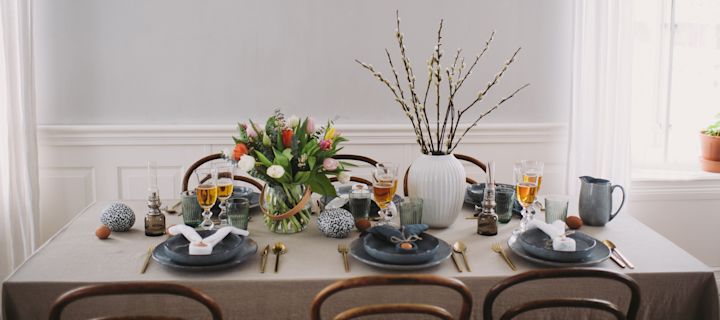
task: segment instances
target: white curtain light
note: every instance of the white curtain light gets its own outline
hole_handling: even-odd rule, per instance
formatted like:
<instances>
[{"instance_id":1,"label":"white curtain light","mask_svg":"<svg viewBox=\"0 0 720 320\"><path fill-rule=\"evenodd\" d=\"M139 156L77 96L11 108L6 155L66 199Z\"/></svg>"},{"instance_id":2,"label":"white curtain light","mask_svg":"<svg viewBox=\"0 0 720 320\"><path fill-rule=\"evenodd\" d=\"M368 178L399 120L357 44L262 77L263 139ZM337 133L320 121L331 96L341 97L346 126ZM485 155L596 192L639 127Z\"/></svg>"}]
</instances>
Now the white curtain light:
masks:
<instances>
[{"instance_id":1,"label":"white curtain light","mask_svg":"<svg viewBox=\"0 0 720 320\"><path fill-rule=\"evenodd\" d=\"M619 184L628 189L630 182L630 128L631 112L630 97L632 45L631 35L632 1L620 0L594 1L590 0L575 1L575 22L572 103L570 124L567 185L569 194L577 198L580 187L579 177L586 175L610 180L614 184ZM575 206L573 212L577 212L577 203L570 203Z\"/></svg>"},{"instance_id":2,"label":"white curtain light","mask_svg":"<svg viewBox=\"0 0 720 320\"><path fill-rule=\"evenodd\" d=\"M38 177L36 127L36 111L34 97L33 56L32 51L32 2L28 0L0 0L0 76L0 143L0 278L4 278L30 255L38 244Z\"/></svg>"}]
</instances>

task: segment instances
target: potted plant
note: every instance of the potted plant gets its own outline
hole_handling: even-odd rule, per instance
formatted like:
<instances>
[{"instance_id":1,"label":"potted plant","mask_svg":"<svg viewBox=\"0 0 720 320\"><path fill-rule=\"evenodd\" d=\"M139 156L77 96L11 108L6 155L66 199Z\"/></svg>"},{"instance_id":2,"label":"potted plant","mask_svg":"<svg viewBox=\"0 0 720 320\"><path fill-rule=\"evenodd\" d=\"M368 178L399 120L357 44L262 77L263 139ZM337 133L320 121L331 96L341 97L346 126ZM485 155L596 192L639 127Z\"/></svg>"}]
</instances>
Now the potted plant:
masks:
<instances>
[{"instance_id":1,"label":"potted plant","mask_svg":"<svg viewBox=\"0 0 720 320\"><path fill-rule=\"evenodd\" d=\"M702 156L700 160L701 162L702 169L709 172L720 173L720 113L716 117L717 121L706 128L700 133Z\"/></svg>"},{"instance_id":2,"label":"potted plant","mask_svg":"<svg viewBox=\"0 0 720 320\"><path fill-rule=\"evenodd\" d=\"M473 119L468 123L462 123L463 116L468 117L484 102L488 93L498 82L515 59L521 48L516 49L486 85L480 88L470 101L463 103L457 101L457 94L489 47L494 37L494 31L490 36L481 52L471 59L471 63L467 67L461 48L457 50L447 65L442 65L441 61L444 54L441 43L443 23L441 19L437 36L437 41L430 58L422 70L428 76L426 81L419 82L407 55L404 36L400 28L400 17L396 11L397 25L395 33L400 55L398 69L387 48L386 54L392 75L387 78L372 65L356 60L363 68L370 71L375 78L391 91L393 98L410 121L423 155L414 161L410 168L407 181L409 194L423 199L423 222L431 227L448 227L455 221L463 203L464 194L465 172L463 167L453 154L463 137L486 116L530 84L523 85L483 111L472 115Z\"/></svg>"}]
</instances>

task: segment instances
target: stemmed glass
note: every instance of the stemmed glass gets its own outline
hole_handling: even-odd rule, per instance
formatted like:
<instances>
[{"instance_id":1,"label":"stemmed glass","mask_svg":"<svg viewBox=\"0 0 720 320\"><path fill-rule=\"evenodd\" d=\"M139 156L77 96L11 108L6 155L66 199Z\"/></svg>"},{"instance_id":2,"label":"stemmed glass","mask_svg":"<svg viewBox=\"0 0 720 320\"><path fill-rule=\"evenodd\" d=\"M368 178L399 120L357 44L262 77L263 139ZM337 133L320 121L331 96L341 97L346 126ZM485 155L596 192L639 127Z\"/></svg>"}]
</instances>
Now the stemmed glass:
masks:
<instances>
[{"instance_id":1,"label":"stemmed glass","mask_svg":"<svg viewBox=\"0 0 720 320\"><path fill-rule=\"evenodd\" d=\"M218 195L217 176L217 170L213 168L199 168L195 170L195 174L198 180L198 185L196 188L196 194L198 203L204 210L202 214L204 220L199 226L206 230L211 230L214 228L214 224L210 218L212 214L210 210L215 203Z\"/></svg>"},{"instance_id":2,"label":"stemmed glass","mask_svg":"<svg viewBox=\"0 0 720 320\"><path fill-rule=\"evenodd\" d=\"M527 228L527 224L534 218L534 214L528 209L535 201L539 187L542 181L542 172L543 166L542 162L534 161L521 161L514 164L514 176L516 187L516 196L523 209L521 213L523 218L522 219L519 228L515 230L515 233L519 233L524 232Z\"/></svg>"},{"instance_id":3,"label":"stemmed glass","mask_svg":"<svg viewBox=\"0 0 720 320\"><path fill-rule=\"evenodd\" d=\"M393 217L392 211L388 207L394 197L397 187L397 181L398 165L393 163L386 162L376 163L376 166L373 170L373 176L374 180L373 189L373 195L380 209L379 214L382 219L381 224L389 224Z\"/></svg>"},{"instance_id":4,"label":"stemmed glass","mask_svg":"<svg viewBox=\"0 0 720 320\"><path fill-rule=\"evenodd\" d=\"M221 166L217 168L218 179L217 182L217 196L220 201L220 206L221 210L217 218L220 220L220 226L229 226L227 211L227 200L231 197L233 192L234 182L233 178L234 172L233 166Z\"/></svg>"},{"instance_id":5,"label":"stemmed glass","mask_svg":"<svg viewBox=\"0 0 720 320\"><path fill-rule=\"evenodd\" d=\"M527 182L533 182L537 183L537 188L535 200L530 208L532 210L531 214L533 218L535 213L535 207L542 207L542 204L537 197L539 195L539 191L541 187L544 167L544 163L539 161L533 160L521 160L520 162L527 170L526 174L524 175L523 180Z\"/></svg>"}]
</instances>

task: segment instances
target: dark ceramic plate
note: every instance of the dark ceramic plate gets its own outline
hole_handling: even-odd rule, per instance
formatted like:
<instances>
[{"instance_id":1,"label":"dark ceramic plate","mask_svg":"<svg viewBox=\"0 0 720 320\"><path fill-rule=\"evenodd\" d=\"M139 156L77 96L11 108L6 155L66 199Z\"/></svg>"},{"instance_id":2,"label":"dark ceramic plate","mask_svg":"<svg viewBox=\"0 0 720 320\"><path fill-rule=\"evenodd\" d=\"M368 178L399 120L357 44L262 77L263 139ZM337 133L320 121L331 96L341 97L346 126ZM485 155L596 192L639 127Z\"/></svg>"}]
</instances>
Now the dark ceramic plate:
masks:
<instances>
[{"instance_id":1,"label":"dark ceramic plate","mask_svg":"<svg viewBox=\"0 0 720 320\"><path fill-rule=\"evenodd\" d=\"M407 265L410 264L418 264L426 262L432 259L437 251L439 246L439 240L433 236L426 233L419 235L422 239L415 242L417 249L414 253L405 253L399 252L395 244L389 243L385 241L378 239L372 235L363 236L363 244L366 253L376 259L387 263Z\"/></svg>"},{"instance_id":2,"label":"dark ceramic plate","mask_svg":"<svg viewBox=\"0 0 720 320\"><path fill-rule=\"evenodd\" d=\"M223 240L213 247L213 252L209 255L189 255L189 242L182 234L178 234L165 241L162 246L165 250L166 255L173 261L178 264L192 266L204 266L220 264L229 260L236 256L240 250L245 238L234 234L228 234ZM203 230L197 232L204 238L214 233L214 230Z\"/></svg>"},{"instance_id":3,"label":"dark ceramic plate","mask_svg":"<svg viewBox=\"0 0 720 320\"><path fill-rule=\"evenodd\" d=\"M580 261L587 258L599 241L581 232L576 232L567 236L574 239L576 243L576 251L557 251L552 249L552 241L549 236L539 229L531 229L519 235L518 242L527 253L538 258L560 262L573 262Z\"/></svg>"},{"instance_id":4,"label":"dark ceramic plate","mask_svg":"<svg viewBox=\"0 0 720 320\"><path fill-rule=\"evenodd\" d=\"M485 183L479 183L467 186L464 201L467 204L481 206L484 196L484 191ZM515 215L521 216L522 207L519 202L515 199L512 210ZM514 185L497 183L496 185L497 187L514 189Z\"/></svg>"},{"instance_id":5,"label":"dark ceramic plate","mask_svg":"<svg viewBox=\"0 0 720 320\"><path fill-rule=\"evenodd\" d=\"M373 219L374 218L379 218L379 213L380 209L376 202L375 203L374 198L371 202L371 205L369 214L369 218ZM351 186L344 185L346 186L340 186L336 188L336 193L337 191L338 196L344 194L349 194L351 190ZM392 201L397 207L402 201L402 196L395 194ZM323 202L327 204L328 203L333 200L333 197L327 196L323 196ZM350 211L349 202L342 207L342 208Z\"/></svg>"},{"instance_id":6,"label":"dark ceramic plate","mask_svg":"<svg viewBox=\"0 0 720 320\"><path fill-rule=\"evenodd\" d=\"M394 264L381 261L369 255L365 250L362 237L352 241L350 245L350 253L354 258L363 263L379 268L391 270L408 271L424 269L439 265L450 257L452 250L448 243L439 239L439 245L437 250L432 259L424 263L418 264Z\"/></svg>"},{"instance_id":7,"label":"dark ceramic plate","mask_svg":"<svg viewBox=\"0 0 720 320\"><path fill-rule=\"evenodd\" d=\"M581 267L594 265L602 262L608 259L611 253L607 246L600 242L593 248L587 258L574 262L560 262L538 258L529 254L524 250L515 236L511 236L508 240L508 247L517 255L529 261L544 265L560 267Z\"/></svg>"},{"instance_id":8,"label":"dark ceramic plate","mask_svg":"<svg viewBox=\"0 0 720 320\"><path fill-rule=\"evenodd\" d=\"M231 259L221 263L213 265L204 265L196 266L179 264L168 257L167 252L162 246L157 246L153 252L153 259L160 264L173 269L197 272L211 271L224 269L239 265L256 254L258 247L256 242L250 238L246 238L242 243L236 255L231 258Z\"/></svg>"}]
</instances>

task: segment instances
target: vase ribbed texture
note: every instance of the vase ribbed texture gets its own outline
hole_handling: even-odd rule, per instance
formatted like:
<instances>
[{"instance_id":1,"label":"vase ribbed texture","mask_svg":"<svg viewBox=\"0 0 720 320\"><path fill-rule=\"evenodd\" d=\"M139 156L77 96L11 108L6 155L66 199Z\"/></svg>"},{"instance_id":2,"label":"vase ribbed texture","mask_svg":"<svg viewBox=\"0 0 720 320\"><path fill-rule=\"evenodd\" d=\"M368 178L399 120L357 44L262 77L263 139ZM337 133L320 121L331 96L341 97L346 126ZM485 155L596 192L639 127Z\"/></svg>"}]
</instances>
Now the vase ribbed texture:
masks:
<instances>
[{"instance_id":1,"label":"vase ribbed texture","mask_svg":"<svg viewBox=\"0 0 720 320\"><path fill-rule=\"evenodd\" d=\"M414 161L408 174L408 192L410 197L418 197L423 199L423 207L422 222L433 228L445 228L450 226L456 219L462 207L465 189L465 170L461 163L452 155L422 155Z\"/></svg>"}]
</instances>

